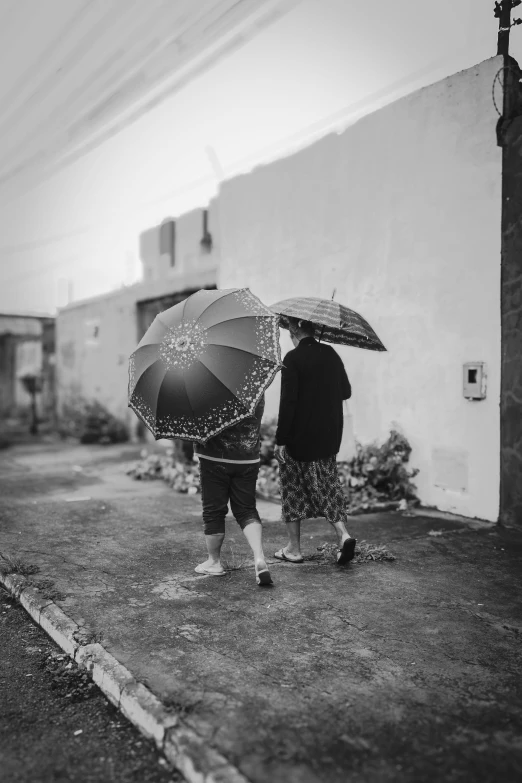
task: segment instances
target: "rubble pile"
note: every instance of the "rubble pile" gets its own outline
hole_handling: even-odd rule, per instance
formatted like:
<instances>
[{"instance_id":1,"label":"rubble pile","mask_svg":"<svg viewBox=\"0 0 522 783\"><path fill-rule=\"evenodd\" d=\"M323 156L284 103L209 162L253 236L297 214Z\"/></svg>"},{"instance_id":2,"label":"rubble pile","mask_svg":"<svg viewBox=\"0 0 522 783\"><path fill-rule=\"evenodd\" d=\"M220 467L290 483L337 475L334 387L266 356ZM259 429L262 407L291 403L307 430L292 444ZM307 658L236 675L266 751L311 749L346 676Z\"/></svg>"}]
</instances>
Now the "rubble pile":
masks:
<instances>
[{"instance_id":1,"label":"rubble pile","mask_svg":"<svg viewBox=\"0 0 522 783\"><path fill-rule=\"evenodd\" d=\"M188 494L197 494L200 490L199 465L198 461L182 462L175 457L174 448L168 448L164 455L156 454L149 454L145 449L141 453L141 460L128 470L127 474L138 480L149 480L160 479L166 482L177 492Z\"/></svg>"}]
</instances>

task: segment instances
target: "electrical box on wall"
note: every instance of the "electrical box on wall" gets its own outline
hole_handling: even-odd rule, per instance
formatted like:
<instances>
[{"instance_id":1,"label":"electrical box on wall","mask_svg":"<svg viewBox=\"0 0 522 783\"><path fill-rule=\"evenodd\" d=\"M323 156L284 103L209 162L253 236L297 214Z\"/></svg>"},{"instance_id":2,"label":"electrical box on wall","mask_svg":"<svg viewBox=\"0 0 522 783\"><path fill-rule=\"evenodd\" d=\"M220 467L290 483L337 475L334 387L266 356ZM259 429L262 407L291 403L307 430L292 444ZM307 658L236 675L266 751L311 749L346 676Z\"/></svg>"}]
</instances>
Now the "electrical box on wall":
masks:
<instances>
[{"instance_id":1,"label":"electrical box on wall","mask_svg":"<svg viewBox=\"0 0 522 783\"><path fill-rule=\"evenodd\" d=\"M463 396L469 400L481 400L486 398L486 370L484 362L470 362L463 365Z\"/></svg>"}]
</instances>

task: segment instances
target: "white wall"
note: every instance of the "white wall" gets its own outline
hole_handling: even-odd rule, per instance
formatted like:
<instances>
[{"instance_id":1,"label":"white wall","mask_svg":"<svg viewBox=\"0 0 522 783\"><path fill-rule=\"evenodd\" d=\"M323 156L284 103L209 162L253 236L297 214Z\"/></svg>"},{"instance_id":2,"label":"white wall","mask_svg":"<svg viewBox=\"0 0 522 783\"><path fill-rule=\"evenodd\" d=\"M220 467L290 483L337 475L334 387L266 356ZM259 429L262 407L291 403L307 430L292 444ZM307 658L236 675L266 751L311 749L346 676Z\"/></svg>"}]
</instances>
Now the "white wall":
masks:
<instances>
[{"instance_id":1,"label":"white wall","mask_svg":"<svg viewBox=\"0 0 522 783\"><path fill-rule=\"evenodd\" d=\"M421 470L417 480L421 500L440 509L496 521L499 501L500 290L501 151L496 144L495 127L497 116L491 100L491 87L502 60L494 58L411 95L368 116L339 135L331 135L298 153L223 184L219 198L222 253L220 287L247 285L268 304L293 294L330 297L335 287L337 299L365 315L389 350L385 354L345 348L340 349L354 388L352 408L356 437L362 442L385 439L391 427L399 426L413 446L413 464ZM488 363L488 399L468 403L462 395L462 363L479 360ZM268 413L275 413L279 387L275 384L268 396Z\"/></svg>"}]
</instances>

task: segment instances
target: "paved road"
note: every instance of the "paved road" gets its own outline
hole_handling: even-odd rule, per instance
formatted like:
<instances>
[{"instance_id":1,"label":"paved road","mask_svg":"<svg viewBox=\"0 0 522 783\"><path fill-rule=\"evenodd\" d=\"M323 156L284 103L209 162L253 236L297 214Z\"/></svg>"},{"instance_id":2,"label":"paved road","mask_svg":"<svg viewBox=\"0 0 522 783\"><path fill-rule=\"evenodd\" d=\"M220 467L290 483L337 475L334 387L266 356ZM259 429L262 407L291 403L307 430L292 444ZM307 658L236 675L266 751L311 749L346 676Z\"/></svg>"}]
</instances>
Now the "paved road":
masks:
<instances>
[{"instance_id":1,"label":"paved road","mask_svg":"<svg viewBox=\"0 0 522 783\"><path fill-rule=\"evenodd\" d=\"M45 783L59 781L74 783L162 783L182 780L181 776L168 770L152 744L142 737L104 697L98 689L31 620L23 608L0 587L0 766L3 780L13 783Z\"/></svg>"},{"instance_id":2,"label":"paved road","mask_svg":"<svg viewBox=\"0 0 522 783\"><path fill-rule=\"evenodd\" d=\"M254 783L518 783L522 780L521 600L522 532L420 514L371 514L350 520L350 530L358 540L384 545L397 557L394 562L355 563L341 569L318 555L318 546L334 539L324 520L310 520L302 530L306 562L298 566L277 562L271 556L286 540L277 507L263 509L266 551L274 579L274 588L259 590L244 535L230 520L224 552L229 571L223 580L194 575L194 564L205 557L199 497L177 494L164 483L132 481L125 473L130 447L104 448L60 444L7 449L0 453L0 551L39 569L34 579L52 584L58 606L77 624L83 637L96 639L178 717L180 727L194 734ZM115 731L108 724L95 737ZM86 757L98 752L97 741Z\"/></svg>"}]
</instances>

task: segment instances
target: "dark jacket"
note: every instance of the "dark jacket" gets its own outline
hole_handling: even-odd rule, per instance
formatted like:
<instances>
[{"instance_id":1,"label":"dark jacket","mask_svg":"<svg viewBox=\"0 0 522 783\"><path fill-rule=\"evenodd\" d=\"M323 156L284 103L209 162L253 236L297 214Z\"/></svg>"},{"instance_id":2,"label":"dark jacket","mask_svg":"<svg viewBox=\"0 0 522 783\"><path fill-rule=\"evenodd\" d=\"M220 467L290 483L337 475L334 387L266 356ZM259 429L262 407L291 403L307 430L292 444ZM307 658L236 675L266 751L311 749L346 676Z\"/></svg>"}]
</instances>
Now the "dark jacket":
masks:
<instances>
[{"instance_id":1,"label":"dark jacket","mask_svg":"<svg viewBox=\"0 0 522 783\"><path fill-rule=\"evenodd\" d=\"M281 396L276 441L277 445L285 445L291 457L299 461L314 461L335 455L340 451L343 428L343 400L351 398L351 387L342 360L331 346L318 342L310 336L301 340L297 347L284 356L281 380Z\"/></svg>"},{"instance_id":2,"label":"dark jacket","mask_svg":"<svg viewBox=\"0 0 522 783\"><path fill-rule=\"evenodd\" d=\"M198 456L218 461L233 462L258 462L260 458L260 427L265 405L264 394L258 403L253 415L227 428L217 435L207 441L204 445L199 443L195 444L194 453Z\"/></svg>"}]
</instances>

